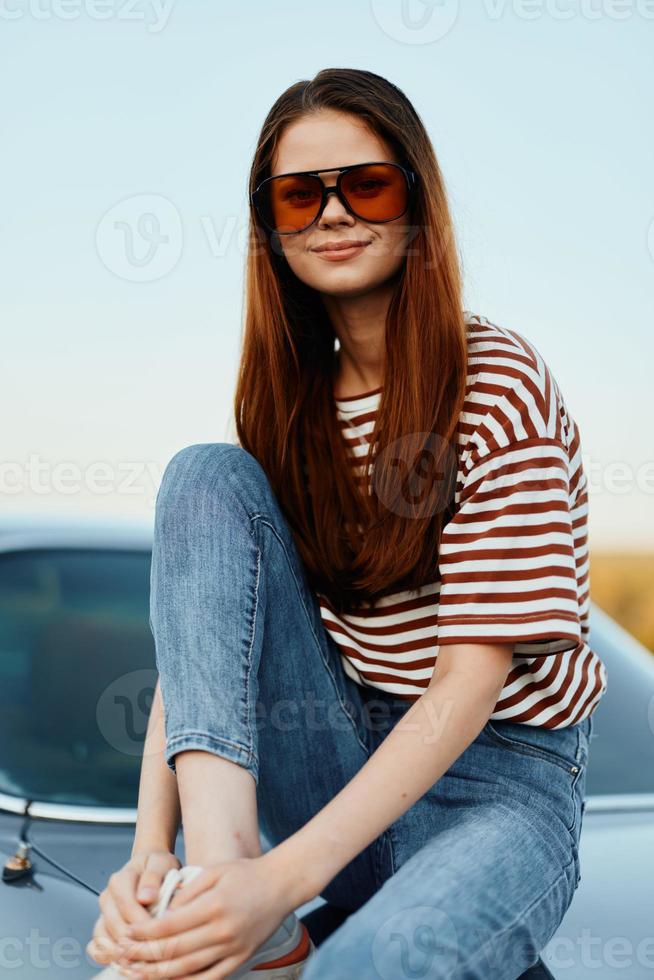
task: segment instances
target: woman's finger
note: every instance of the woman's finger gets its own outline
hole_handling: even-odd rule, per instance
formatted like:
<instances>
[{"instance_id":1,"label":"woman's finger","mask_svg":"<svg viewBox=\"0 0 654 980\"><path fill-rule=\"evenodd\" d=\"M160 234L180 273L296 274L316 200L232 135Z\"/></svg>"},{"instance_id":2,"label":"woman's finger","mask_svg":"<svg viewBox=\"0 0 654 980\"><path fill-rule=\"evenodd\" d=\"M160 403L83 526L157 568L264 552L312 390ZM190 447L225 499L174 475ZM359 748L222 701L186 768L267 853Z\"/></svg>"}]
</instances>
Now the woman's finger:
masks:
<instances>
[{"instance_id":1,"label":"woman's finger","mask_svg":"<svg viewBox=\"0 0 654 980\"><path fill-rule=\"evenodd\" d=\"M231 977L234 972L247 958L242 956L238 957L227 957L215 964L205 971L182 977L180 980L226 980Z\"/></svg>"},{"instance_id":2,"label":"woman's finger","mask_svg":"<svg viewBox=\"0 0 654 980\"><path fill-rule=\"evenodd\" d=\"M219 944L225 951L230 945L230 936L221 936L217 931L216 925L212 923L182 933L178 935L156 940L126 941L118 945L121 952L129 961L149 962L155 960L170 960L185 956L198 950Z\"/></svg>"},{"instance_id":3,"label":"woman's finger","mask_svg":"<svg viewBox=\"0 0 654 980\"><path fill-rule=\"evenodd\" d=\"M121 933L131 923L150 919L150 913L136 899L136 890L139 883L139 873L127 865L116 877L112 882L110 889L110 893L116 911L122 921Z\"/></svg>"},{"instance_id":4,"label":"woman's finger","mask_svg":"<svg viewBox=\"0 0 654 980\"><path fill-rule=\"evenodd\" d=\"M180 907L187 903L202 893L215 884L219 876L217 865L203 870L192 879L176 889L174 893L168 908L176 907Z\"/></svg>"},{"instance_id":5,"label":"woman's finger","mask_svg":"<svg viewBox=\"0 0 654 980\"><path fill-rule=\"evenodd\" d=\"M106 889L100 896L100 906L106 930L112 941L117 942L126 937L126 931L131 924L124 920L116 904L113 892L113 890Z\"/></svg>"},{"instance_id":6,"label":"woman's finger","mask_svg":"<svg viewBox=\"0 0 654 980\"><path fill-rule=\"evenodd\" d=\"M103 916L100 916L94 926L91 939L86 947L86 952L98 963L103 966L113 962L118 953L118 948L115 942L111 938L108 933L105 926Z\"/></svg>"},{"instance_id":7,"label":"woman's finger","mask_svg":"<svg viewBox=\"0 0 654 980\"><path fill-rule=\"evenodd\" d=\"M146 980L154 980L185 977L191 975L195 980L198 972L214 965L224 953L224 946L216 945L200 949L186 955L156 962L130 961L118 959L118 966L124 966Z\"/></svg>"},{"instance_id":8,"label":"woman's finger","mask_svg":"<svg viewBox=\"0 0 654 980\"><path fill-rule=\"evenodd\" d=\"M173 855L160 853L149 855L143 870L138 878L136 893L136 901L149 905L156 901L160 888L167 873L171 868L180 867L180 862Z\"/></svg>"},{"instance_id":9,"label":"woman's finger","mask_svg":"<svg viewBox=\"0 0 654 980\"><path fill-rule=\"evenodd\" d=\"M213 890L209 890L178 907L169 907L161 918L150 918L146 921L135 922L127 927L127 938L141 940L160 939L193 929L205 923L215 921L220 915L220 908Z\"/></svg>"}]
</instances>

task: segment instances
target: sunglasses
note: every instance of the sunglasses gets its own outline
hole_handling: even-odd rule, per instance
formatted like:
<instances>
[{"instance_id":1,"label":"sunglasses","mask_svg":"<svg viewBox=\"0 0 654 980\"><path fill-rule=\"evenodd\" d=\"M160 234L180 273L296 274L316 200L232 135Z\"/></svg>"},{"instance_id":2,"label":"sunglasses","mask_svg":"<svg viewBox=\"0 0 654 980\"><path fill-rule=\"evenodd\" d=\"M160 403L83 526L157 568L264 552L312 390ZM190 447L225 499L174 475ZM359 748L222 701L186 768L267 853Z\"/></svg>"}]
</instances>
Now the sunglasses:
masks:
<instances>
[{"instance_id":1,"label":"sunglasses","mask_svg":"<svg viewBox=\"0 0 654 980\"><path fill-rule=\"evenodd\" d=\"M330 193L335 193L345 209L355 217L367 222L382 223L392 221L404 214L408 208L418 177L413 171L398 164L385 162L372 162L337 168L326 168L322 170L289 173L267 178L251 193L252 203L262 223L268 230L280 235L296 234L309 228L321 215ZM328 187L322 182L319 173L338 171L336 184Z\"/></svg>"}]
</instances>

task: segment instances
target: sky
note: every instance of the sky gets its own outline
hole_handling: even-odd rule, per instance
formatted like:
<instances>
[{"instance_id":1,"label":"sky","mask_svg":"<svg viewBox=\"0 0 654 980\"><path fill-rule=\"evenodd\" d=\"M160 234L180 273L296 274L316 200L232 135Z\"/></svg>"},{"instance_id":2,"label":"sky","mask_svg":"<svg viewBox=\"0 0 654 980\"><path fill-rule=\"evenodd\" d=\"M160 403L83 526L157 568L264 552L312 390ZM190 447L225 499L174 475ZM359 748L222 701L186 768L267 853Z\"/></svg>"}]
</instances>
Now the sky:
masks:
<instances>
[{"instance_id":1,"label":"sky","mask_svg":"<svg viewBox=\"0 0 654 980\"><path fill-rule=\"evenodd\" d=\"M654 0L334 0L330 3L186 0L0 0L0 119L2 202L0 218L0 409L4 421L0 473L0 506L4 512L111 513L151 521L162 470L175 451L194 442L235 441L232 402L241 341L248 172L261 125L272 103L290 85L328 67L362 68L382 74L405 91L427 127L444 175L454 219L465 284L464 308L525 335L548 363L578 426L589 487L590 549L652 549L654 545L654 385L654 131L652 124Z\"/></svg>"}]
</instances>

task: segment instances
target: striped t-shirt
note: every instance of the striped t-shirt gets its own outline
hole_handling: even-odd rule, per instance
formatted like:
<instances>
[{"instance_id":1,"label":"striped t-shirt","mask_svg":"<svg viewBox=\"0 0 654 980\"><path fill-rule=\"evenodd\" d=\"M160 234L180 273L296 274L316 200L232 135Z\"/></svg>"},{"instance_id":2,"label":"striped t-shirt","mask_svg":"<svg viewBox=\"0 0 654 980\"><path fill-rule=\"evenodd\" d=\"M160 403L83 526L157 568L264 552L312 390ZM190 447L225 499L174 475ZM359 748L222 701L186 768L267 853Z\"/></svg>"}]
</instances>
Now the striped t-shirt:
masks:
<instances>
[{"instance_id":1,"label":"striped t-shirt","mask_svg":"<svg viewBox=\"0 0 654 980\"><path fill-rule=\"evenodd\" d=\"M416 590L402 590L379 598L373 608L339 616L323 593L317 593L323 624L338 646L344 670L354 681L415 701L428 687L441 644L514 642L514 656L506 681L490 718L556 729L576 723L591 715L607 687L607 670L589 644L589 563L587 529L588 495L578 430L553 375L536 348L520 333L495 325L482 316L466 313L468 340L468 370L466 396L458 427L457 472L453 514L443 530L437 568L437 580ZM370 441L382 388L334 401L356 476L365 480L362 458Z\"/></svg>"}]
</instances>

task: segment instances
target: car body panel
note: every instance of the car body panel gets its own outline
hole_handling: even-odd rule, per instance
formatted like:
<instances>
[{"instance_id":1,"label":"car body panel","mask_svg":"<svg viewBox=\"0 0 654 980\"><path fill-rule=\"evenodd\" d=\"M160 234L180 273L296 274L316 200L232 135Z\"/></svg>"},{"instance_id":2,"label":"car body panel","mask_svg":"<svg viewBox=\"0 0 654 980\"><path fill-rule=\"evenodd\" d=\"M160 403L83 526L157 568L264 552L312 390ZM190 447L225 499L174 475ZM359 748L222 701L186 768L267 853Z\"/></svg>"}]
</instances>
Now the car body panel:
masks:
<instances>
[{"instance_id":1,"label":"car body panel","mask_svg":"<svg viewBox=\"0 0 654 980\"><path fill-rule=\"evenodd\" d=\"M585 813L580 844L581 879L567 913L542 954L542 959L555 976L572 980L607 980L618 977L640 980L654 977L654 810L629 813Z\"/></svg>"}]
</instances>

